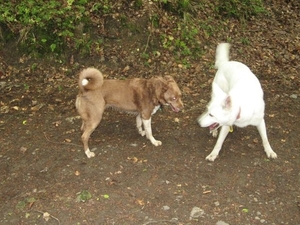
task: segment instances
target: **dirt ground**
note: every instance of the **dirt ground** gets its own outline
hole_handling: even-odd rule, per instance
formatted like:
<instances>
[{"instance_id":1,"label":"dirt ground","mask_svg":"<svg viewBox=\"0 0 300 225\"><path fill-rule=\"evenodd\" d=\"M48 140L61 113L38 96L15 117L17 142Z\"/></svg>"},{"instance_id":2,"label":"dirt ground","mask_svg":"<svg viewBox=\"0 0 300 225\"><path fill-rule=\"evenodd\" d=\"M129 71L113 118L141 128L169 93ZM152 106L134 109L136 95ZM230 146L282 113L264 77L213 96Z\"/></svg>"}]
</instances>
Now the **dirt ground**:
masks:
<instances>
[{"instance_id":1,"label":"dirt ground","mask_svg":"<svg viewBox=\"0 0 300 225\"><path fill-rule=\"evenodd\" d=\"M284 3L282 12L266 18L254 20L242 32L251 42L244 46L240 41L239 27L234 28L230 34L216 34L209 43L204 46L206 52L203 58L194 61L189 68L182 67L170 54L166 64L163 55L146 66L139 58L136 50L146 44L147 34L142 38L125 35L116 46L114 40L107 40L104 51L105 59L102 63L94 58L74 62L79 66L32 61L23 56L18 58L5 48L1 49L0 144L0 224L101 224L146 225L150 224L205 225L227 225L279 224L300 225L300 169L299 112L300 26L299 5ZM156 148L136 131L134 116L112 110L107 110L101 123L91 137L90 146L97 155L89 160L82 150L80 127L81 123L74 106L77 89L77 76L79 69L92 65L101 69L108 78L146 77L168 74L174 75L183 93L184 111L176 113L165 107L154 115L152 123L154 137L164 143ZM253 127L237 128L226 139L219 157L215 162L204 161L216 142L206 129L199 127L195 120L203 111L210 96L211 82L215 72L213 68L215 48L222 35L227 35L231 38L233 59L246 63L259 78L265 93L266 109L265 117L270 144L278 155L278 159L272 160L266 158L257 130Z\"/></svg>"}]
</instances>

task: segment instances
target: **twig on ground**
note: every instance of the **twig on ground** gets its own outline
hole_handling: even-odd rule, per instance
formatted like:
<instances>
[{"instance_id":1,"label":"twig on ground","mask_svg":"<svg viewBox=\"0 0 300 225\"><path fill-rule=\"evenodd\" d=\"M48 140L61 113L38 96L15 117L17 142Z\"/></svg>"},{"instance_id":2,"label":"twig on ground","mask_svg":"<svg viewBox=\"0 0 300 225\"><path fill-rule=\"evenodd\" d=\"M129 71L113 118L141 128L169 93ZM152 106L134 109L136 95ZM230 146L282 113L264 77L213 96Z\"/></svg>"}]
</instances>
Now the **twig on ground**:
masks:
<instances>
[{"instance_id":1,"label":"twig on ground","mask_svg":"<svg viewBox=\"0 0 300 225\"><path fill-rule=\"evenodd\" d=\"M47 136L45 132L43 132L45 137L48 142L55 144L60 144L71 145L81 147L81 145L76 144L72 143L60 142L51 141Z\"/></svg>"},{"instance_id":2,"label":"twig on ground","mask_svg":"<svg viewBox=\"0 0 300 225\"><path fill-rule=\"evenodd\" d=\"M143 52L144 53L145 53L149 45L149 43L151 35L151 31L150 31L148 36L146 46Z\"/></svg>"}]
</instances>

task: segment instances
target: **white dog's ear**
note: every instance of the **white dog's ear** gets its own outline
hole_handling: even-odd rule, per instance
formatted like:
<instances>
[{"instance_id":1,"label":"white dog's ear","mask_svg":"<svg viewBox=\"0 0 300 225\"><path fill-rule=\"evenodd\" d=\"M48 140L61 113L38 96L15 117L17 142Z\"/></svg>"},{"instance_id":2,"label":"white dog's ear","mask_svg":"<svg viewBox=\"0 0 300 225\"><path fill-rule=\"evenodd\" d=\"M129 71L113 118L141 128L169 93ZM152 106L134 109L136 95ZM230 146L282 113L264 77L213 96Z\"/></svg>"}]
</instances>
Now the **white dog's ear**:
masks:
<instances>
[{"instance_id":1,"label":"white dog's ear","mask_svg":"<svg viewBox=\"0 0 300 225\"><path fill-rule=\"evenodd\" d=\"M224 109L229 110L231 109L232 103L231 98L232 97L228 96L227 97L225 100L224 105Z\"/></svg>"},{"instance_id":2,"label":"white dog's ear","mask_svg":"<svg viewBox=\"0 0 300 225\"><path fill-rule=\"evenodd\" d=\"M212 84L212 97L215 97L221 99L219 98L224 99L227 97L227 94L221 89L219 85L214 82Z\"/></svg>"}]
</instances>

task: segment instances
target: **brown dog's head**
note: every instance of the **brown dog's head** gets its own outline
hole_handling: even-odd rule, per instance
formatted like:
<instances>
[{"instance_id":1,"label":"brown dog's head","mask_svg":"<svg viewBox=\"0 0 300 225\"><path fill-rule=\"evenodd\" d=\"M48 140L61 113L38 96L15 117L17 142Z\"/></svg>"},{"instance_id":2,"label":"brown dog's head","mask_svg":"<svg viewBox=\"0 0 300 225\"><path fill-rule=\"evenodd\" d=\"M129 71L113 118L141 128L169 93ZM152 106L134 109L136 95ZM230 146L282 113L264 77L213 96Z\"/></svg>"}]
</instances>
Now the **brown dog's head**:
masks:
<instances>
[{"instance_id":1,"label":"brown dog's head","mask_svg":"<svg viewBox=\"0 0 300 225\"><path fill-rule=\"evenodd\" d=\"M164 104L169 105L172 109L173 111L178 112L184 107L181 98L182 94L175 80L170 76L165 76L164 79L167 82L166 89L163 94L163 98L165 102Z\"/></svg>"}]
</instances>

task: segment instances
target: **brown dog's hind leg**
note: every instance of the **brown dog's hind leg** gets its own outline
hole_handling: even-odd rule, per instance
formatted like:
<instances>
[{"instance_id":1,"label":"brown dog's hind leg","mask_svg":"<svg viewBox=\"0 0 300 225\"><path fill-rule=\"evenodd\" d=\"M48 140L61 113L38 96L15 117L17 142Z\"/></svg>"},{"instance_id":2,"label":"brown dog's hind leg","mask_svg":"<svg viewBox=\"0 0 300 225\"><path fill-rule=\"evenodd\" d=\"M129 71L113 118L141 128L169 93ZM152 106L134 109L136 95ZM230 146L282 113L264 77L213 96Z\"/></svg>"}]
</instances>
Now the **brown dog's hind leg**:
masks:
<instances>
[{"instance_id":1,"label":"brown dog's hind leg","mask_svg":"<svg viewBox=\"0 0 300 225\"><path fill-rule=\"evenodd\" d=\"M142 124L142 119L140 114L138 114L136 118L136 126L140 135L143 136L145 136L146 133L145 132L143 129Z\"/></svg>"},{"instance_id":2,"label":"brown dog's hind leg","mask_svg":"<svg viewBox=\"0 0 300 225\"><path fill-rule=\"evenodd\" d=\"M95 155L95 153L90 151L88 144L88 143L90 136L97 126L93 126L89 124L85 123L85 129L81 137L83 143L85 154L86 154L88 158L94 157Z\"/></svg>"},{"instance_id":3,"label":"brown dog's hind leg","mask_svg":"<svg viewBox=\"0 0 300 225\"><path fill-rule=\"evenodd\" d=\"M103 107L101 107L94 111L89 115L88 119L84 120L83 121L83 133L81 137L83 143L85 154L86 154L88 158L94 157L95 155L95 153L90 151L88 144L88 143L90 136L99 124L101 122L102 116L104 109L104 104Z\"/></svg>"},{"instance_id":4,"label":"brown dog's hind leg","mask_svg":"<svg viewBox=\"0 0 300 225\"><path fill-rule=\"evenodd\" d=\"M80 128L83 133L85 129L85 124L83 120L82 123L81 128Z\"/></svg>"}]
</instances>

